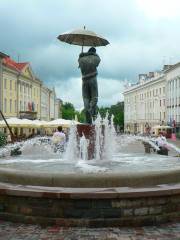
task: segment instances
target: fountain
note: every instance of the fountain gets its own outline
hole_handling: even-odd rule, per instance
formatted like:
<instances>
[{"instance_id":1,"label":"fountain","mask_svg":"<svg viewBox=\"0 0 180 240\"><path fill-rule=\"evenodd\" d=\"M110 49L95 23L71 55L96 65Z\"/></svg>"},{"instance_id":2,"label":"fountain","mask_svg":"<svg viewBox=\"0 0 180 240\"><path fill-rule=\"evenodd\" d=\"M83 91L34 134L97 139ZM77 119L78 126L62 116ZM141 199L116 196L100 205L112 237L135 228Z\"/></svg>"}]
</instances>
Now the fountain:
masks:
<instances>
[{"instance_id":1,"label":"fountain","mask_svg":"<svg viewBox=\"0 0 180 240\"><path fill-rule=\"evenodd\" d=\"M93 125L94 154L90 154L94 158L89 160L88 151L92 151L92 139L87 138L87 132L83 132L84 126L77 126L72 124L70 131L69 140L67 144L65 153L54 153L53 149L53 145L50 138L37 137L28 141L8 145L0 150L0 218L12 221L17 221L29 223L37 223L45 225L54 224L64 226L87 226L91 227L114 226L145 225L177 220L180 216L179 210L180 196L180 163L179 158L173 156L174 153L169 156L160 156L155 153L145 154L142 141L150 143L154 148L158 149L153 140L147 137L123 135L117 136L113 124L113 116L110 121L108 114L102 120L99 114ZM15 157L10 155L11 150L18 147L19 147L23 154ZM180 152L180 149L170 144L169 146Z\"/></svg>"}]
</instances>

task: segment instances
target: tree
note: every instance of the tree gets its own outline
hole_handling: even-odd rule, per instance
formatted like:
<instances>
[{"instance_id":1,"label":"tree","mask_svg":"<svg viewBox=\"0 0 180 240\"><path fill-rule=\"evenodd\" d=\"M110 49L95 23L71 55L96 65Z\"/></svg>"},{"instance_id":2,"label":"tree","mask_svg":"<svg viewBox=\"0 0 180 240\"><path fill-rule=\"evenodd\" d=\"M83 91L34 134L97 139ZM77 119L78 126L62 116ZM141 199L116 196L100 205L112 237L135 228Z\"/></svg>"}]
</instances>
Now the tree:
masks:
<instances>
[{"instance_id":1,"label":"tree","mask_svg":"<svg viewBox=\"0 0 180 240\"><path fill-rule=\"evenodd\" d=\"M105 119L106 113L110 111L110 108L108 107L100 107L98 110L98 111L103 119L104 117Z\"/></svg>"},{"instance_id":2,"label":"tree","mask_svg":"<svg viewBox=\"0 0 180 240\"><path fill-rule=\"evenodd\" d=\"M78 112L80 111L76 111L76 114L79 122L84 123L85 123L85 114L83 109L82 111Z\"/></svg>"},{"instance_id":3,"label":"tree","mask_svg":"<svg viewBox=\"0 0 180 240\"><path fill-rule=\"evenodd\" d=\"M72 120L75 118L75 109L72 103L68 102L66 102L62 104L62 117L63 119Z\"/></svg>"},{"instance_id":4,"label":"tree","mask_svg":"<svg viewBox=\"0 0 180 240\"><path fill-rule=\"evenodd\" d=\"M123 129L124 127L124 102L119 102L116 104L111 106L110 109L110 115L112 115L113 113L114 117L114 122L115 126L121 128L119 129Z\"/></svg>"},{"instance_id":5,"label":"tree","mask_svg":"<svg viewBox=\"0 0 180 240\"><path fill-rule=\"evenodd\" d=\"M124 127L124 102L118 102L117 104L113 105L112 105L109 107L100 107L98 110L102 118L105 118L107 111L109 114L109 121L112 115L114 115L114 124L116 128L123 129Z\"/></svg>"}]
</instances>

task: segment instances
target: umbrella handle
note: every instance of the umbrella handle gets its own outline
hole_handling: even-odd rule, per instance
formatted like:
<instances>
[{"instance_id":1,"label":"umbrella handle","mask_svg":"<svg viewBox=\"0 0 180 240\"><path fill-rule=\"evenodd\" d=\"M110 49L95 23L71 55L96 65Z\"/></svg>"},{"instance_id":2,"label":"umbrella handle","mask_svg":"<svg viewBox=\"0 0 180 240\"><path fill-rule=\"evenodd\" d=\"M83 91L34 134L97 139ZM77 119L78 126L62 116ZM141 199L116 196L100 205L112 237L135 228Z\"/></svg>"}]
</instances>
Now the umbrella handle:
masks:
<instances>
[{"instance_id":1,"label":"umbrella handle","mask_svg":"<svg viewBox=\"0 0 180 240\"><path fill-rule=\"evenodd\" d=\"M81 52L83 53L84 42L83 40L82 51ZM84 29L85 31L86 27L84 24Z\"/></svg>"}]
</instances>

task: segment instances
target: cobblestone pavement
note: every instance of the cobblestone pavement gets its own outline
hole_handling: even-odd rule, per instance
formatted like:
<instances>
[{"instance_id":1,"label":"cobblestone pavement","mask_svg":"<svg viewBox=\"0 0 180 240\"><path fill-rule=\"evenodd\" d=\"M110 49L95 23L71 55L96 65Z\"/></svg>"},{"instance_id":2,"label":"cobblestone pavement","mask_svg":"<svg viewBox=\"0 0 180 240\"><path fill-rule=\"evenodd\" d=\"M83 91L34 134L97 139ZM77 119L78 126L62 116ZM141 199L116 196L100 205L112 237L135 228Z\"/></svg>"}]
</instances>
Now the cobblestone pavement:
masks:
<instances>
[{"instance_id":1,"label":"cobblestone pavement","mask_svg":"<svg viewBox=\"0 0 180 240\"><path fill-rule=\"evenodd\" d=\"M37 225L27 225L15 223L0 221L0 240L98 240L96 239L105 240L176 240L180 239L180 223L169 224L165 224L160 226L142 227L134 228L101 228L97 229L89 228L62 228L58 226L50 227L43 228Z\"/></svg>"}]
</instances>

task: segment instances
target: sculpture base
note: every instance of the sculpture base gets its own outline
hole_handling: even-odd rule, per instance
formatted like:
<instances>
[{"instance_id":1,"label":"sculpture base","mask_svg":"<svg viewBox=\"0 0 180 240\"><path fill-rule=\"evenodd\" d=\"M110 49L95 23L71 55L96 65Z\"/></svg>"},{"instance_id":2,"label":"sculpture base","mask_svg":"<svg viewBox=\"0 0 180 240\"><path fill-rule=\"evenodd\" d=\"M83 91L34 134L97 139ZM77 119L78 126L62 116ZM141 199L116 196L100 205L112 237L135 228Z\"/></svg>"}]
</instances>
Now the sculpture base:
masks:
<instances>
[{"instance_id":1,"label":"sculpture base","mask_svg":"<svg viewBox=\"0 0 180 240\"><path fill-rule=\"evenodd\" d=\"M88 160L93 159L95 155L95 127L94 125L84 124L81 124L77 125L77 133L79 138L83 136L84 133L85 138L89 140L88 153Z\"/></svg>"}]
</instances>

